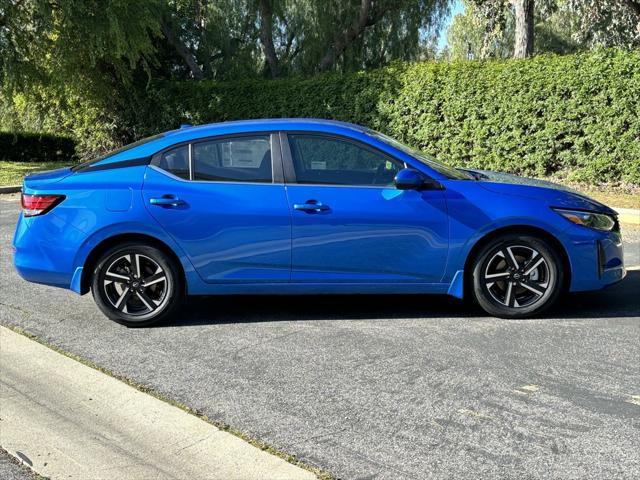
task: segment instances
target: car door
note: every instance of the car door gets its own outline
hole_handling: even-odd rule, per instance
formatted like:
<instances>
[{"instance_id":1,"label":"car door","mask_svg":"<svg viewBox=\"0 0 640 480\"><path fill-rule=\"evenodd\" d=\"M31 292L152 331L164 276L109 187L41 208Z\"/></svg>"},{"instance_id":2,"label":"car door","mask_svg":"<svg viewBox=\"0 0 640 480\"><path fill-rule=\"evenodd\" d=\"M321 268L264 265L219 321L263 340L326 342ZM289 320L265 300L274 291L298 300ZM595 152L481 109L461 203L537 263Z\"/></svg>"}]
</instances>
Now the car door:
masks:
<instances>
[{"instance_id":1,"label":"car door","mask_svg":"<svg viewBox=\"0 0 640 480\"><path fill-rule=\"evenodd\" d=\"M311 132L290 132L282 134L288 199L292 217L292 282L402 283L407 282L438 283L444 274L448 248L448 220L444 196L442 190L398 190L392 185L395 174L405 166L403 162L368 145L349 138Z\"/></svg>"},{"instance_id":2,"label":"car door","mask_svg":"<svg viewBox=\"0 0 640 480\"><path fill-rule=\"evenodd\" d=\"M290 255L291 229L289 209L282 179L282 170L278 135L263 134L216 137L179 145L155 155L147 171L143 187L144 200L149 212L184 250L203 280L210 283L225 282L288 282L290 278Z\"/></svg>"}]
</instances>

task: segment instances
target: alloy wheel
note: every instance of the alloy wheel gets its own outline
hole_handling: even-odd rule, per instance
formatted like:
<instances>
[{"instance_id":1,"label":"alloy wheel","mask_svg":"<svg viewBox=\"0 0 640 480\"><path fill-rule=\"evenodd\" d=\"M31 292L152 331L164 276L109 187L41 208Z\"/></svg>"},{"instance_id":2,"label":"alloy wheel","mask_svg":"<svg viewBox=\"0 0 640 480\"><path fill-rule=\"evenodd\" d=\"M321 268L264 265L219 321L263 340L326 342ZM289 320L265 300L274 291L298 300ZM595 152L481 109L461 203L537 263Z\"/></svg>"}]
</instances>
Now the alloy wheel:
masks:
<instances>
[{"instance_id":1,"label":"alloy wheel","mask_svg":"<svg viewBox=\"0 0 640 480\"><path fill-rule=\"evenodd\" d=\"M170 279L159 263L150 257L136 252L130 252L119 256L108 265L102 280L105 297L114 309L130 316L146 316L163 307L168 300L170 288Z\"/></svg>"},{"instance_id":2,"label":"alloy wheel","mask_svg":"<svg viewBox=\"0 0 640 480\"><path fill-rule=\"evenodd\" d=\"M532 306L543 298L549 287L552 273L544 256L537 250L529 246L521 245L511 245L502 247L496 251L487 263L483 276L484 287L495 301L509 308L522 308Z\"/></svg>"}]
</instances>

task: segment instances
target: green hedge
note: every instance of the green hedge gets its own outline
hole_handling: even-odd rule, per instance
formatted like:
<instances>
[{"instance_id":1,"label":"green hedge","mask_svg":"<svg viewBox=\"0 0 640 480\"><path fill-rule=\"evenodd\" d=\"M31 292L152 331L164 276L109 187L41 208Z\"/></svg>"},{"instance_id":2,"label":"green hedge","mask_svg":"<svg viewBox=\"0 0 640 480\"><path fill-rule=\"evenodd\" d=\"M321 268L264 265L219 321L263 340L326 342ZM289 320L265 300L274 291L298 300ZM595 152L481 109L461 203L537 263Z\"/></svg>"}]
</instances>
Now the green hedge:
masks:
<instances>
[{"instance_id":1,"label":"green hedge","mask_svg":"<svg viewBox=\"0 0 640 480\"><path fill-rule=\"evenodd\" d=\"M69 162L75 158L75 141L69 138L60 136L43 134L0 132L0 160L23 162L49 162L62 161Z\"/></svg>"},{"instance_id":2,"label":"green hedge","mask_svg":"<svg viewBox=\"0 0 640 480\"><path fill-rule=\"evenodd\" d=\"M138 134L149 134L176 127L180 122L201 123L261 117L317 117L344 120L372 127L417 147L450 164L541 176L558 174L577 181L640 185L640 51L602 50L594 52L563 56L540 56L526 60L471 61L398 64L378 70L348 75L327 75L304 79L246 81L229 83L191 82L154 84L135 100L127 117Z\"/></svg>"},{"instance_id":3,"label":"green hedge","mask_svg":"<svg viewBox=\"0 0 640 480\"><path fill-rule=\"evenodd\" d=\"M316 117L343 120L365 125L393 136L451 165L481 168L538 176L554 175L584 182L640 185L640 51L610 49L563 56L544 55L525 60L512 60L400 63L381 69L346 75L330 74L301 79L240 81L223 83L186 81L148 84L147 79L127 88L114 86L111 95L92 95L91 89L54 92L44 87L17 96L5 104L4 122L19 130L39 130L69 135L77 141L76 151L80 157L90 157L138 138L175 128L182 122L197 124L237 119L273 117ZM18 152L12 139L9 148L14 158L42 158L41 151L71 151L70 147L50 149L32 145L25 155ZM0 158L9 158L5 145L0 145Z\"/></svg>"}]
</instances>

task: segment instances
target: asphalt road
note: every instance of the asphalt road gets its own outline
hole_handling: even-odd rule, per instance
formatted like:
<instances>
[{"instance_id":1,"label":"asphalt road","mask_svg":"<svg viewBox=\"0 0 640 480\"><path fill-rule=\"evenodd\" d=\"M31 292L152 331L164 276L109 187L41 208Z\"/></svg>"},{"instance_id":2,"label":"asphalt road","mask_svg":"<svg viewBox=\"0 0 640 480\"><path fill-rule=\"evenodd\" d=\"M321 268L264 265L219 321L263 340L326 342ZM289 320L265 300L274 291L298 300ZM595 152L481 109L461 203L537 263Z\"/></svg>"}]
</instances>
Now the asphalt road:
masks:
<instances>
[{"instance_id":1,"label":"asphalt road","mask_svg":"<svg viewBox=\"0 0 640 480\"><path fill-rule=\"evenodd\" d=\"M35 480L35 474L28 467L19 464L17 460L10 456L4 449L0 448L0 479L5 480ZM0 442L2 437L0 431Z\"/></svg>"},{"instance_id":2,"label":"asphalt road","mask_svg":"<svg viewBox=\"0 0 640 480\"><path fill-rule=\"evenodd\" d=\"M154 328L131 330L104 319L89 296L81 297L64 290L29 284L21 280L12 270L10 243L19 205L15 199L0 199L0 324L18 326L62 348L152 388L203 413L344 478L461 478L640 478L640 270L630 271L625 281L605 291L570 296L542 319L507 321L482 316L450 298L425 296L235 297L192 300L178 323ZM627 264L640 264L640 231L625 231Z\"/></svg>"}]
</instances>

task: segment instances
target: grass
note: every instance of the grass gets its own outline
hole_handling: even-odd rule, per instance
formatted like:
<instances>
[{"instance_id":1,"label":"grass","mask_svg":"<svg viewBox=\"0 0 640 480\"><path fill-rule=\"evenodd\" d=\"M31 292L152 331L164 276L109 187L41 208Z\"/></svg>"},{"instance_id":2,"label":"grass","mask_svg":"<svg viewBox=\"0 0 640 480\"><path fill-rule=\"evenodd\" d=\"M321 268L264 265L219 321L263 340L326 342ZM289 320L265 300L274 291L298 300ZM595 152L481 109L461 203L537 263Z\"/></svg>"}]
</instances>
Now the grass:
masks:
<instances>
[{"instance_id":1,"label":"grass","mask_svg":"<svg viewBox=\"0 0 640 480\"><path fill-rule=\"evenodd\" d=\"M60 168L68 165L71 163L61 162L18 162L4 161L0 161L0 186L8 186L21 185L23 180L24 176L35 172Z\"/></svg>"},{"instance_id":2,"label":"grass","mask_svg":"<svg viewBox=\"0 0 640 480\"><path fill-rule=\"evenodd\" d=\"M575 189L594 199L611 207L621 208L640 209L640 188L618 189L611 189L597 188L582 186L574 186Z\"/></svg>"}]
</instances>

